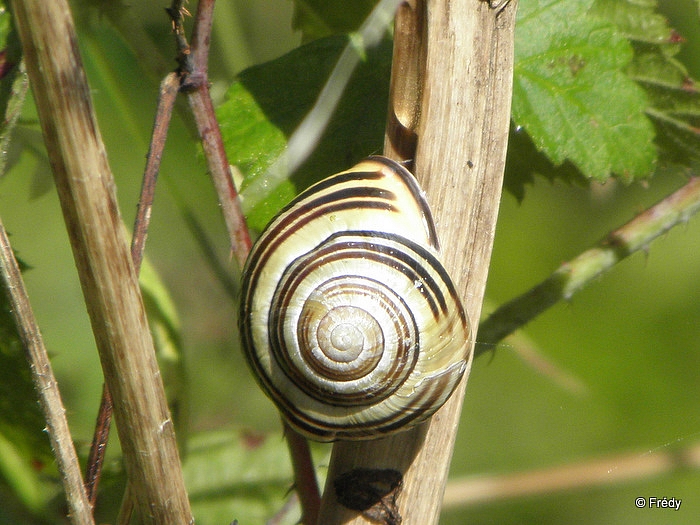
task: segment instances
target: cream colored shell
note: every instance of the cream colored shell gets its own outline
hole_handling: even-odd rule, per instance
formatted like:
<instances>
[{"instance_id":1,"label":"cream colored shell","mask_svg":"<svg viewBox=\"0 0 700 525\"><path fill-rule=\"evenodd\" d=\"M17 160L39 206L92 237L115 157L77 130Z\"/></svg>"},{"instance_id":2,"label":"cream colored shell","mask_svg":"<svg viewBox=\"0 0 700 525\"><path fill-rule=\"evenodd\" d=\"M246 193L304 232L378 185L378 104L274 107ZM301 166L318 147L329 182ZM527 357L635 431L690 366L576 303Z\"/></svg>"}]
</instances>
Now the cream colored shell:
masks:
<instances>
[{"instance_id":1,"label":"cream colored shell","mask_svg":"<svg viewBox=\"0 0 700 525\"><path fill-rule=\"evenodd\" d=\"M327 178L304 192L271 221L254 246L244 270L240 324L245 355L259 383L293 427L310 438L323 441L362 439L384 436L415 425L433 414L450 396L465 371L469 355L469 324L451 280L438 260L438 243L430 211L413 176L402 165L382 157L371 157L351 169Z\"/></svg>"}]
</instances>

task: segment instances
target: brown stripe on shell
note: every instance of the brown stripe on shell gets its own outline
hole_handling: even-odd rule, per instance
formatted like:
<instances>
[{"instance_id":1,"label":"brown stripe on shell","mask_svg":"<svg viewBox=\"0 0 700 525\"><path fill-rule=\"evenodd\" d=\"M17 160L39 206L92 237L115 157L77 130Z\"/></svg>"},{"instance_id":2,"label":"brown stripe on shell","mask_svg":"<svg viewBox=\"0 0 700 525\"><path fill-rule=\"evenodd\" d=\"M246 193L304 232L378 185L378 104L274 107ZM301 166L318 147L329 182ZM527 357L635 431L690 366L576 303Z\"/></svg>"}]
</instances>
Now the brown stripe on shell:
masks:
<instances>
[{"instance_id":1,"label":"brown stripe on shell","mask_svg":"<svg viewBox=\"0 0 700 525\"><path fill-rule=\"evenodd\" d=\"M435 250L440 251L439 243L436 229L432 213L423 192L413 174L400 164L390 159L380 156L370 156L368 160L382 164L385 169L387 169L399 177L411 194L414 200L419 206L426 220L425 220L428 231L429 243Z\"/></svg>"},{"instance_id":2,"label":"brown stripe on shell","mask_svg":"<svg viewBox=\"0 0 700 525\"><path fill-rule=\"evenodd\" d=\"M379 377L377 382L368 389L351 393L345 392L341 394L336 391L325 389L320 385L309 380L298 372L293 363L288 360L282 332L283 323L271 321L271 332L274 336L270 343L272 352L280 367L290 380L309 396L320 401L324 401L331 406L361 406L375 404L391 395L398 390L414 368L418 358L418 335L415 328L410 329L408 325L411 320L396 316L393 320L396 334L404 334L404 338L399 337L400 342L397 356L392 362L392 366ZM334 378L340 381L356 380L362 378L357 373L354 377ZM416 334L412 341L409 335L412 332ZM286 308L281 305L282 317ZM323 376L327 379L332 380L333 376ZM300 348L300 352L305 355L306 351ZM280 320L284 321L284 316Z\"/></svg>"},{"instance_id":3,"label":"brown stripe on shell","mask_svg":"<svg viewBox=\"0 0 700 525\"><path fill-rule=\"evenodd\" d=\"M383 209L389 212L397 212L396 208L385 201L377 200L351 200L334 203L330 203L318 208L304 206L290 213L289 217L285 219L268 231L266 230L259 240L250 255L245 269L243 282L248 284L247 289L247 296L255 289L259 275L257 268L264 266L267 262L270 253L274 253L287 239L287 235L281 234L287 230L293 233L300 230L305 226L320 217L346 210Z\"/></svg>"},{"instance_id":4,"label":"brown stripe on shell","mask_svg":"<svg viewBox=\"0 0 700 525\"><path fill-rule=\"evenodd\" d=\"M434 255L415 242L400 236L374 231L349 231L338 232L328 237L324 244L333 242L336 238L345 237L350 238L343 243L333 244L333 248L339 251L335 258L341 259L344 255L349 258L358 257L371 259L391 267L407 276L414 283L420 282L422 286L419 290L428 303L434 318L438 319L441 313L446 314L448 310L447 302L438 283L421 263L426 263L442 278L443 282L451 282ZM407 254L393 245L382 244L381 240L389 241L393 244L404 246L420 257L420 261L412 258ZM359 241L351 241L352 237L364 238ZM402 266L395 266L400 262ZM456 297L451 294L452 300Z\"/></svg>"},{"instance_id":5,"label":"brown stripe on shell","mask_svg":"<svg viewBox=\"0 0 700 525\"><path fill-rule=\"evenodd\" d=\"M287 407L283 412L290 423L304 434L313 435L326 441L341 439L358 439L390 434L413 423L417 424L431 416L444 402L442 398L450 397L446 392L451 378L446 375L435 379L431 387L425 389L409 404L381 418L374 419L370 422L362 421L350 424L346 420L335 424L317 418L305 417L297 411Z\"/></svg>"}]
</instances>

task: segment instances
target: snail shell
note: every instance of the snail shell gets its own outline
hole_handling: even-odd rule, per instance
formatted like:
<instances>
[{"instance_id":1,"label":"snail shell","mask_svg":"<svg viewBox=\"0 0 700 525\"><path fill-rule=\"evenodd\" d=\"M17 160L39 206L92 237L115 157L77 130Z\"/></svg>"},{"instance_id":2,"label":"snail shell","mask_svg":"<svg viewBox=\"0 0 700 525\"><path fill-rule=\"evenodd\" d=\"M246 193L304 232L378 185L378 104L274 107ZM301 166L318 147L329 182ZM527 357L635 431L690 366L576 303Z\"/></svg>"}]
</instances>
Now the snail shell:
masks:
<instances>
[{"instance_id":1,"label":"snail shell","mask_svg":"<svg viewBox=\"0 0 700 525\"><path fill-rule=\"evenodd\" d=\"M364 439L384 436L415 425L432 415L450 396L465 371L469 357L469 323L454 286L438 258L438 242L430 210L414 177L401 165L384 157L371 157L351 169L329 177L304 191L272 220L253 247L244 270L240 322L244 353L259 383L294 428L310 438L322 441Z\"/></svg>"}]
</instances>

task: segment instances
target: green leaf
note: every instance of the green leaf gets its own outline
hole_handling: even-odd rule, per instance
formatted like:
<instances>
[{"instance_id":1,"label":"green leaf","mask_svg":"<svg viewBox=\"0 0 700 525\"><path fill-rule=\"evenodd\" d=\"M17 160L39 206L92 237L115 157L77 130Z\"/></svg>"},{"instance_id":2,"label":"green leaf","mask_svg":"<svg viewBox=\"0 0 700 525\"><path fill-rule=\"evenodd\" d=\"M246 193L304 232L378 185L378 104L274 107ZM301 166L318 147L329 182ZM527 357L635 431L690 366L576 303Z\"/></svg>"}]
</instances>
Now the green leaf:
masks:
<instances>
[{"instance_id":1,"label":"green leaf","mask_svg":"<svg viewBox=\"0 0 700 525\"><path fill-rule=\"evenodd\" d=\"M661 158L665 163L696 168L700 160L700 95L696 82L688 76L683 66L672 58L653 48L639 46L639 51L630 69L630 75L644 87L651 102L647 112L655 124L657 131L657 141L661 150Z\"/></svg>"},{"instance_id":2,"label":"green leaf","mask_svg":"<svg viewBox=\"0 0 700 525\"><path fill-rule=\"evenodd\" d=\"M228 91L226 102L218 108L217 113L230 162L240 168L246 180L242 188L242 198L246 197L246 184L261 175L284 150L288 138L311 108L348 41L346 37L335 36L322 39L303 46L278 59L244 71ZM288 202L303 188L324 177L347 168L362 158L381 151L388 94L388 82L391 64L391 42L385 41L379 45L366 50L366 58L356 69L341 101L314 152L292 177L274 192L272 196L254 208L247 217L250 228L260 230L279 209Z\"/></svg>"},{"instance_id":3,"label":"green leaf","mask_svg":"<svg viewBox=\"0 0 700 525\"><path fill-rule=\"evenodd\" d=\"M294 13L292 25L294 29L302 31L302 41L306 42L330 35L349 33L356 30L363 22L377 2L376 0L355 0L350 9L346 1L336 0L294 0Z\"/></svg>"},{"instance_id":4,"label":"green leaf","mask_svg":"<svg viewBox=\"0 0 700 525\"><path fill-rule=\"evenodd\" d=\"M634 59L627 68L627 74L644 89L650 102L647 113L655 125L662 166L677 165L682 169L695 168L700 164L700 95L697 84L689 75L685 67L675 57L680 50L681 37L668 26L665 19L653 13L656 3L652 0L637 5L627 2L597 1L595 8L596 15L612 17L633 43ZM619 15L622 6L634 12L640 17L626 20Z\"/></svg>"},{"instance_id":5,"label":"green leaf","mask_svg":"<svg viewBox=\"0 0 700 525\"><path fill-rule=\"evenodd\" d=\"M287 505L280 523L292 525L298 523L300 512L297 503L289 505L293 476L287 447L282 436L278 434L268 436L248 434L244 432L227 432L218 431L193 436L189 444L189 449L183 469L192 507L199 525L231 523L235 519L242 524L258 524L265 523Z\"/></svg>"},{"instance_id":6,"label":"green leaf","mask_svg":"<svg viewBox=\"0 0 700 525\"><path fill-rule=\"evenodd\" d=\"M589 13L598 18L615 24L619 31L632 41L666 45L672 43L674 38L674 32L668 25L666 18L662 15L655 12L658 4L656 0L595 0ZM679 49L679 43L675 42L675 50Z\"/></svg>"},{"instance_id":7,"label":"green leaf","mask_svg":"<svg viewBox=\"0 0 700 525\"><path fill-rule=\"evenodd\" d=\"M587 177L603 181L614 173L627 180L648 176L653 172L656 154L653 144L653 127L644 114L648 102L642 89L624 74L624 68L631 62L633 55L629 42L615 27L588 14L592 2L551 0L525 2L520 6L516 36L513 105L513 120L525 129L538 149L547 155L556 166L569 160Z\"/></svg>"},{"instance_id":8,"label":"green leaf","mask_svg":"<svg viewBox=\"0 0 700 525\"><path fill-rule=\"evenodd\" d=\"M679 37L655 10L656 4L653 0L521 1L516 36L513 111L514 128L509 147L505 187L519 199L536 172L548 178L587 184L591 178L602 181L615 175L627 181L649 176L656 170L657 156L681 162L688 149L700 154L696 136L694 86L680 64L673 58L679 47ZM314 41L277 60L244 71L230 90L228 100L218 111L231 163L239 165L247 183L262 174L284 149L289 136L313 104L347 40L337 37ZM249 216L251 226L258 230L303 187L319 178L349 166L360 157L381 151L391 56L389 43L370 51L348 87L342 105L313 158ZM674 91L658 91L665 81Z\"/></svg>"}]
</instances>

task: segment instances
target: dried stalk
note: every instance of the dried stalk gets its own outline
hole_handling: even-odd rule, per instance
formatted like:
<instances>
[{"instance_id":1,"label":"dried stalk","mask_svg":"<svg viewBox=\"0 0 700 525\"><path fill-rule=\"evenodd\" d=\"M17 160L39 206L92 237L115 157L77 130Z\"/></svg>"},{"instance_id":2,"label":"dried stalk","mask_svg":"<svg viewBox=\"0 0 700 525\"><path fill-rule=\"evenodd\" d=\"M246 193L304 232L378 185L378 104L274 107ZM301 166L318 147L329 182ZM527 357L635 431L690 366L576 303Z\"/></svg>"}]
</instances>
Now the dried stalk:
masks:
<instances>
[{"instance_id":1,"label":"dried stalk","mask_svg":"<svg viewBox=\"0 0 700 525\"><path fill-rule=\"evenodd\" d=\"M174 430L156 360L151 337L115 194L115 187L93 110L88 86L78 51L77 39L68 4L63 0L13 0L12 5L24 50L30 79L59 196L107 384L114 400L115 415L130 484L144 522L158 524L192 523L193 519L184 485Z\"/></svg>"},{"instance_id":2,"label":"dried stalk","mask_svg":"<svg viewBox=\"0 0 700 525\"><path fill-rule=\"evenodd\" d=\"M77 454L73 443L60 393L40 331L33 313L20 271L4 227L0 221L0 272L4 287L7 293L12 313L30 365L33 380L46 423L46 427L66 495L70 520L75 525L90 525L94 523L91 506L84 488Z\"/></svg>"},{"instance_id":3,"label":"dried stalk","mask_svg":"<svg viewBox=\"0 0 700 525\"><path fill-rule=\"evenodd\" d=\"M510 113L514 26L516 1L508 2L495 8L488 2L468 0L434 0L424 3L416 0L403 3L402 15L412 19L397 22L397 27L413 27L395 43L390 116L384 152L399 159L410 158L410 134L415 134L415 171L432 205L443 250L444 264L456 282L471 320L479 319L494 234L504 168ZM374 523L367 518L370 508L364 515L338 504L333 483L340 475L360 469L392 469L402 473L403 487L393 508L379 517L385 523L437 523L459 418L466 380L443 408L423 427L383 440L356 443L339 442L334 447L319 523L324 525ZM394 503L385 499L377 504L385 507Z\"/></svg>"},{"instance_id":4,"label":"dried stalk","mask_svg":"<svg viewBox=\"0 0 700 525\"><path fill-rule=\"evenodd\" d=\"M146 168L144 173L138 206L134 223L133 234L130 250L135 273L139 274L144 254L159 168L168 128L179 87L179 77L174 72L165 77L160 88L160 95ZM86 486L91 505L95 505L109 438L113 408L113 404L109 390L105 383L103 390L90 451L87 462Z\"/></svg>"},{"instance_id":5,"label":"dried stalk","mask_svg":"<svg viewBox=\"0 0 700 525\"><path fill-rule=\"evenodd\" d=\"M187 76L183 81L183 88L187 93L188 100L198 129L211 178L217 193L222 212L231 241L231 249L241 269L244 264L252 244L231 174L230 167L224 147L222 137L209 91L208 74L208 57L214 6L215 0L200 0L198 6L192 38L191 59L191 69L187 71Z\"/></svg>"},{"instance_id":6,"label":"dried stalk","mask_svg":"<svg viewBox=\"0 0 700 525\"><path fill-rule=\"evenodd\" d=\"M559 491L634 481L666 475L676 472L700 469L700 444L696 443L684 448L647 452L631 452L586 460L578 463L568 463L564 465L529 471L499 475L483 475L467 477L451 480L445 493L444 506L454 508L460 506L481 504L520 497L548 494Z\"/></svg>"}]
</instances>

